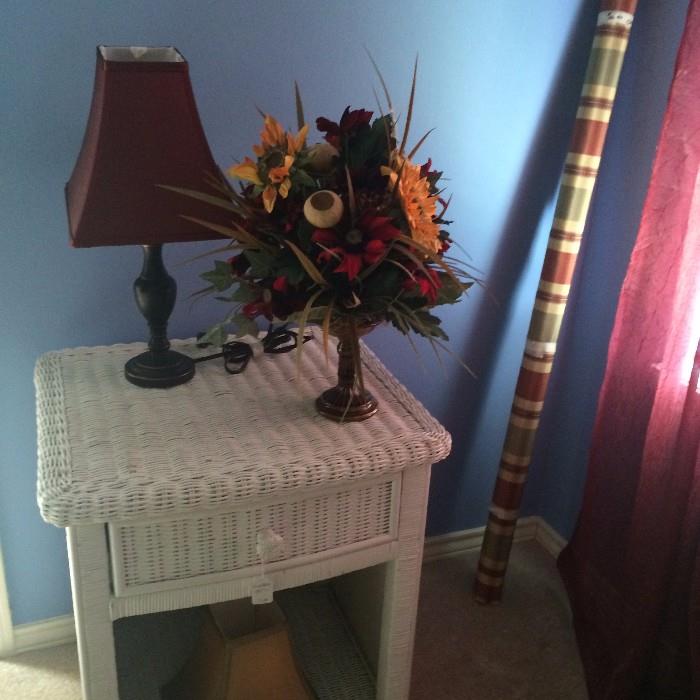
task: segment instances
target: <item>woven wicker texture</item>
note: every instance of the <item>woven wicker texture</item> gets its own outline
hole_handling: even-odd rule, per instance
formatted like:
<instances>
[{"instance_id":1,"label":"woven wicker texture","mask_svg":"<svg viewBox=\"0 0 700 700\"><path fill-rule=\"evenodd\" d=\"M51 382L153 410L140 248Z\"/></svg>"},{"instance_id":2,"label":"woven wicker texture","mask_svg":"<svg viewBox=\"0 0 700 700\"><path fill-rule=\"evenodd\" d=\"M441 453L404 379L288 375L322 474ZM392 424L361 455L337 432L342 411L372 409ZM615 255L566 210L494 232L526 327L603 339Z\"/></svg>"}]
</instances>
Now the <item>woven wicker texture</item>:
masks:
<instances>
[{"instance_id":1,"label":"woven wicker texture","mask_svg":"<svg viewBox=\"0 0 700 700\"><path fill-rule=\"evenodd\" d=\"M117 533L118 537L110 536L113 553L113 569L122 586L130 591L147 584L188 579L211 574L236 571L259 565L260 557L257 551L257 534L269 528L283 539L281 551L265 560L269 564L326 552L356 543L367 542L375 538L392 536L393 481L383 481L364 487L356 483L346 490L220 514L192 516L151 522L110 525L110 533Z\"/></svg>"},{"instance_id":2,"label":"woven wicker texture","mask_svg":"<svg viewBox=\"0 0 700 700\"><path fill-rule=\"evenodd\" d=\"M363 348L365 383L380 401L379 414L361 423L337 424L317 415L313 399L335 383L336 362L334 350L327 365L319 339L305 345L298 375L296 353L258 356L241 375L228 376L219 360L199 364L195 378L186 384L168 389L143 389L129 384L122 375L125 361L145 348L142 343L49 352L38 360L35 372L39 444L38 501L44 520L59 526L132 519L209 509L316 487L327 487L439 461L449 453L451 438L404 387L399 384L367 348ZM204 353L190 341L173 341L174 348L192 356Z\"/></svg>"},{"instance_id":3,"label":"woven wicker texture","mask_svg":"<svg viewBox=\"0 0 700 700\"><path fill-rule=\"evenodd\" d=\"M357 645L329 586L318 584L279 592L275 597L287 616L293 648L305 675L319 700L372 700L375 696L374 681L369 667Z\"/></svg>"}]
</instances>

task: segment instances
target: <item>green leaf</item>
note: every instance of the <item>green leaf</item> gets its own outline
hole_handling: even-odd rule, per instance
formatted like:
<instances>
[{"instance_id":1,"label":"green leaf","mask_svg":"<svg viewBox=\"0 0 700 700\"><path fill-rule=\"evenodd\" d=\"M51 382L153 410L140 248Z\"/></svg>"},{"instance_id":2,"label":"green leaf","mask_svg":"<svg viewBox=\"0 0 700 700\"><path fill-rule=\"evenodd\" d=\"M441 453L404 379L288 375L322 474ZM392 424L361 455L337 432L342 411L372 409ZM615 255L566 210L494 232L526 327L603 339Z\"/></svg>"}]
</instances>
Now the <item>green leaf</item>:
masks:
<instances>
[{"instance_id":1,"label":"green leaf","mask_svg":"<svg viewBox=\"0 0 700 700\"><path fill-rule=\"evenodd\" d=\"M374 120L371 128L361 130L350 140L347 156L347 163L350 168L358 168L373 163L377 164L381 161L386 161L387 154L386 127L385 120L389 117L386 117Z\"/></svg>"},{"instance_id":2,"label":"green leaf","mask_svg":"<svg viewBox=\"0 0 700 700\"><path fill-rule=\"evenodd\" d=\"M238 338L246 335L250 335L254 337L258 337L259 329L255 321L242 314L236 314L231 320L236 329L235 333Z\"/></svg>"},{"instance_id":3,"label":"green leaf","mask_svg":"<svg viewBox=\"0 0 700 700\"><path fill-rule=\"evenodd\" d=\"M327 365L329 360L328 353L330 326L334 305L334 300L331 300L325 311L322 322L323 346L325 359Z\"/></svg>"},{"instance_id":4,"label":"green leaf","mask_svg":"<svg viewBox=\"0 0 700 700\"><path fill-rule=\"evenodd\" d=\"M288 240L286 243L295 255L311 279L321 286L325 288L327 284L326 280L316 266L295 244Z\"/></svg>"},{"instance_id":5,"label":"green leaf","mask_svg":"<svg viewBox=\"0 0 700 700\"><path fill-rule=\"evenodd\" d=\"M314 233L315 227L310 224L306 219L303 219L297 226L296 232L300 243L300 249L308 251L311 246L311 237Z\"/></svg>"},{"instance_id":6,"label":"green leaf","mask_svg":"<svg viewBox=\"0 0 700 700\"><path fill-rule=\"evenodd\" d=\"M224 323L218 323L208 329L202 337L201 337L199 342L206 343L210 343L218 347L222 346L226 341L228 336L227 327L227 323L223 322Z\"/></svg>"},{"instance_id":7,"label":"green leaf","mask_svg":"<svg viewBox=\"0 0 700 700\"><path fill-rule=\"evenodd\" d=\"M414 310L422 309L426 307L426 298L423 296L418 288L413 288L412 290L403 292L400 297L401 300L409 309Z\"/></svg>"},{"instance_id":8,"label":"green leaf","mask_svg":"<svg viewBox=\"0 0 700 700\"><path fill-rule=\"evenodd\" d=\"M387 102L389 112L393 111L392 103L388 89L384 79L379 68L369 50L365 46L365 50L381 83Z\"/></svg>"},{"instance_id":9,"label":"green leaf","mask_svg":"<svg viewBox=\"0 0 700 700\"><path fill-rule=\"evenodd\" d=\"M408 108L402 141L399 150L399 154L403 155L409 132L412 118L415 94L418 62L418 56L416 56L413 73L410 96L409 101Z\"/></svg>"},{"instance_id":10,"label":"green leaf","mask_svg":"<svg viewBox=\"0 0 700 700\"><path fill-rule=\"evenodd\" d=\"M444 273L439 275L442 286L439 288L435 305L453 304L459 301L466 287L470 287L472 283L467 283L457 284L452 277Z\"/></svg>"},{"instance_id":11,"label":"green leaf","mask_svg":"<svg viewBox=\"0 0 700 700\"><path fill-rule=\"evenodd\" d=\"M351 223L353 226L357 215L356 207L356 203L353 184L349 168L345 164L345 170L347 186L347 191L349 210L351 219Z\"/></svg>"},{"instance_id":12,"label":"green leaf","mask_svg":"<svg viewBox=\"0 0 700 700\"><path fill-rule=\"evenodd\" d=\"M361 296L364 298L389 297L393 297L400 288L405 277L399 269L393 267L389 268L384 268L375 272L364 281L364 291Z\"/></svg>"},{"instance_id":13,"label":"green leaf","mask_svg":"<svg viewBox=\"0 0 700 700\"><path fill-rule=\"evenodd\" d=\"M297 83L295 80L294 84L296 109L298 129L301 130L305 123L303 105L301 96L299 88Z\"/></svg>"},{"instance_id":14,"label":"green leaf","mask_svg":"<svg viewBox=\"0 0 700 700\"><path fill-rule=\"evenodd\" d=\"M440 326L441 322L441 319L424 310L415 311L415 318L426 328L430 331L430 336L437 337L448 340L448 337Z\"/></svg>"},{"instance_id":15,"label":"green leaf","mask_svg":"<svg viewBox=\"0 0 700 700\"><path fill-rule=\"evenodd\" d=\"M232 222L233 228L220 225L216 223L207 221L194 217L186 215L179 215L185 219L191 221L227 237L231 238L240 243L256 248L269 248L269 246L258 240L251 234L235 222Z\"/></svg>"},{"instance_id":16,"label":"green leaf","mask_svg":"<svg viewBox=\"0 0 700 700\"><path fill-rule=\"evenodd\" d=\"M245 257L249 260L251 267L252 276L263 278L272 275L272 270L276 257L265 251L256 251L248 250Z\"/></svg>"},{"instance_id":17,"label":"green leaf","mask_svg":"<svg viewBox=\"0 0 700 700\"><path fill-rule=\"evenodd\" d=\"M202 273L200 277L211 284L215 290L220 292L230 288L234 284L235 279L231 272L231 267L229 263L222 261L216 260L214 269L207 272Z\"/></svg>"},{"instance_id":18,"label":"green leaf","mask_svg":"<svg viewBox=\"0 0 700 700\"><path fill-rule=\"evenodd\" d=\"M208 194L204 192L178 187L159 184L157 187L190 197L228 210L236 213L240 213L240 207L228 200Z\"/></svg>"},{"instance_id":19,"label":"green leaf","mask_svg":"<svg viewBox=\"0 0 700 700\"><path fill-rule=\"evenodd\" d=\"M445 262L440 254L434 252L419 243L409 236L402 234L397 236L396 240L405 243L410 249L414 249L424 255L426 259L432 262L443 270L448 275L453 279L456 284L462 284L457 277L456 271ZM403 252L410 257L410 254L404 250Z\"/></svg>"},{"instance_id":20,"label":"green leaf","mask_svg":"<svg viewBox=\"0 0 700 700\"><path fill-rule=\"evenodd\" d=\"M296 263L291 263L278 268L277 271L278 275L285 276L290 284L294 286L298 285L307 278L307 274L301 265Z\"/></svg>"},{"instance_id":21,"label":"green leaf","mask_svg":"<svg viewBox=\"0 0 700 700\"><path fill-rule=\"evenodd\" d=\"M440 326L441 320L437 317L424 310L414 310L407 304L395 299L392 309L397 318L401 317L405 323L407 323L413 331L427 338L440 338L448 340L447 336Z\"/></svg>"},{"instance_id":22,"label":"green leaf","mask_svg":"<svg viewBox=\"0 0 700 700\"><path fill-rule=\"evenodd\" d=\"M410 160L412 160L416 152L417 152L428 137L434 130L434 128L432 128L420 139L408 155L407 158ZM430 178L428 178L428 179L430 183Z\"/></svg>"},{"instance_id":23,"label":"green leaf","mask_svg":"<svg viewBox=\"0 0 700 700\"><path fill-rule=\"evenodd\" d=\"M259 293L246 284L240 284L233 294L231 296L231 301L245 304L246 303L252 302L258 299Z\"/></svg>"},{"instance_id":24,"label":"green leaf","mask_svg":"<svg viewBox=\"0 0 700 700\"><path fill-rule=\"evenodd\" d=\"M264 258L260 259L258 268L263 274L257 275L254 269L253 274L257 277L270 277L285 276L291 284L296 285L308 278L304 270L295 254L290 249L281 249L275 256L270 258L266 266Z\"/></svg>"},{"instance_id":25,"label":"green leaf","mask_svg":"<svg viewBox=\"0 0 700 700\"><path fill-rule=\"evenodd\" d=\"M310 297L298 318L298 336L296 356L297 366L297 373L299 376L301 369L301 361L304 343L303 340L305 330L313 305L318 298L325 290L319 289Z\"/></svg>"},{"instance_id":26,"label":"green leaf","mask_svg":"<svg viewBox=\"0 0 700 700\"><path fill-rule=\"evenodd\" d=\"M377 131L378 133L382 133L386 134L387 129L391 133L393 125L392 115L386 114L375 120L372 125L372 129Z\"/></svg>"},{"instance_id":27,"label":"green leaf","mask_svg":"<svg viewBox=\"0 0 700 700\"><path fill-rule=\"evenodd\" d=\"M393 123L391 120L387 120L383 110L378 96L373 87L373 90L378 109L381 115L381 119L380 124L384 126L387 149L387 155L393 150L392 135Z\"/></svg>"},{"instance_id":28,"label":"green leaf","mask_svg":"<svg viewBox=\"0 0 700 700\"><path fill-rule=\"evenodd\" d=\"M291 178L294 184L297 184L305 187L317 189L318 185L315 179L311 176L304 170L298 167L294 172Z\"/></svg>"}]
</instances>

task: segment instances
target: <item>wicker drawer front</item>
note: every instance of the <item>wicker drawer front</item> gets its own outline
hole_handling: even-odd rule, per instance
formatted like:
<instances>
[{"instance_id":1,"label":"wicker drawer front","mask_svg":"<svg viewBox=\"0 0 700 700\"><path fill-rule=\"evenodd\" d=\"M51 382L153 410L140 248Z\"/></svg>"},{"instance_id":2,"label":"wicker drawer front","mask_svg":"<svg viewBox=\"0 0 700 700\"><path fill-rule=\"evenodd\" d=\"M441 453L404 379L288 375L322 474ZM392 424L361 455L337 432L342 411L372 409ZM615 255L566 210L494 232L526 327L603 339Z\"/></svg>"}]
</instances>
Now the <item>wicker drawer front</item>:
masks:
<instances>
[{"instance_id":1,"label":"wicker drawer front","mask_svg":"<svg viewBox=\"0 0 700 700\"><path fill-rule=\"evenodd\" d=\"M388 541L396 538L398 506L398 477L357 485L343 490L221 513L139 523L108 524L114 591L117 596L162 590L229 578L234 572L242 577L257 572L261 563L257 548L258 534L270 529L283 538L283 551L268 559L266 566L271 570L299 563L300 558L323 558L338 550L346 551L353 547Z\"/></svg>"}]
</instances>

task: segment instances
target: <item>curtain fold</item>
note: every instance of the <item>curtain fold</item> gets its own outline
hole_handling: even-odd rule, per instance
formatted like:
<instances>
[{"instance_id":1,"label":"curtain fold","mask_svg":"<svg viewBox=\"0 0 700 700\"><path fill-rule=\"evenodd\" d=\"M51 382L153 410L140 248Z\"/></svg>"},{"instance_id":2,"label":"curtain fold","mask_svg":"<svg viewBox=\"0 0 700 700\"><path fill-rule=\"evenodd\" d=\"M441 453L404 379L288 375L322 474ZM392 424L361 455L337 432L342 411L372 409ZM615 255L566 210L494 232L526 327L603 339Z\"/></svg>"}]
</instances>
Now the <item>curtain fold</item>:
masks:
<instances>
[{"instance_id":1,"label":"curtain fold","mask_svg":"<svg viewBox=\"0 0 700 700\"><path fill-rule=\"evenodd\" d=\"M592 700L700 698L700 388L697 381L700 370L700 74L700 0L691 1L640 227L619 301L593 435L582 509L573 538L558 562L572 605L576 632Z\"/></svg>"}]
</instances>

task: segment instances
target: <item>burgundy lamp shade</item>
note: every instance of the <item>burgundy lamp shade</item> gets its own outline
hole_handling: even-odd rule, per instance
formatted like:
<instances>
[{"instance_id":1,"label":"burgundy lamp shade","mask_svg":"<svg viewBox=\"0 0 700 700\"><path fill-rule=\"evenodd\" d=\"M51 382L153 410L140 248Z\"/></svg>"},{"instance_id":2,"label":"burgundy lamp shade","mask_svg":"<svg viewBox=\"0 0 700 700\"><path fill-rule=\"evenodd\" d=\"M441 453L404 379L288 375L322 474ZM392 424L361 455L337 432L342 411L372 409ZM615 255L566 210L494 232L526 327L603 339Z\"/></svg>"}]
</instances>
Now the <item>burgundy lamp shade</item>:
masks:
<instances>
[{"instance_id":1,"label":"burgundy lamp shade","mask_svg":"<svg viewBox=\"0 0 700 700\"><path fill-rule=\"evenodd\" d=\"M127 381L142 387L167 388L189 381L195 374L194 359L171 349L167 334L168 319L175 305L177 284L163 265L162 248L163 243L209 240L220 236L180 215L221 223L221 208L165 189L161 185L200 191L205 190L206 177L220 177L203 132L189 79L187 61L174 47L98 47L93 99L82 147L72 174L66 186L66 196L71 242L77 247L137 244L143 246L143 268L133 287L136 305L148 323L150 334L148 350L128 360L124 370Z\"/></svg>"},{"instance_id":2,"label":"burgundy lamp shade","mask_svg":"<svg viewBox=\"0 0 700 700\"><path fill-rule=\"evenodd\" d=\"M188 63L175 47L111 47L99 46L92 103L82 147L74 169L66 188L66 196L71 242L74 247L106 246L132 244L153 245L171 242L211 240L218 235L181 217L180 213L211 220L216 208L157 186L169 185L203 191L206 175L218 175L218 169L209 149L198 114L189 78Z\"/></svg>"}]
</instances>

